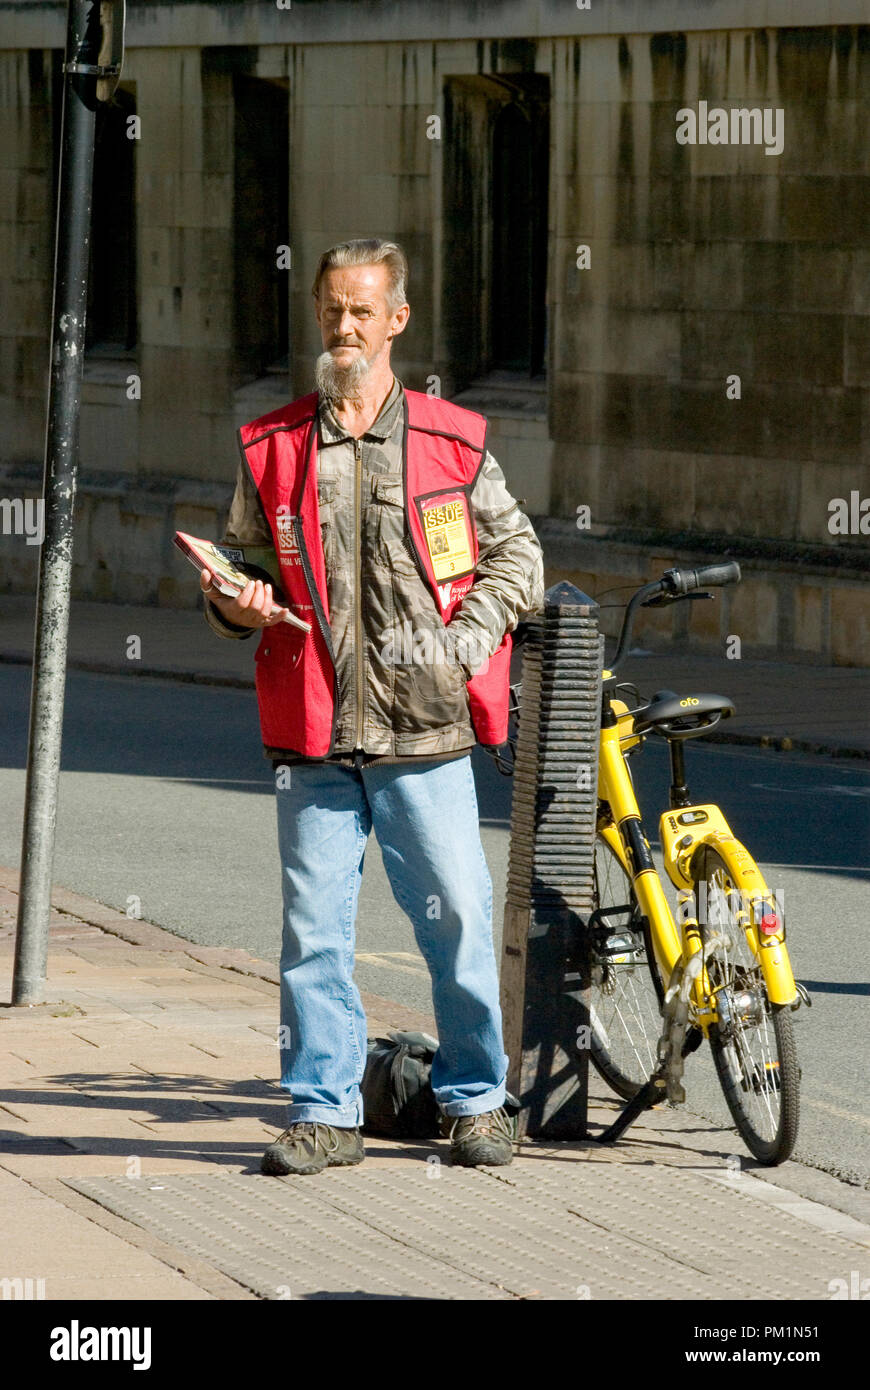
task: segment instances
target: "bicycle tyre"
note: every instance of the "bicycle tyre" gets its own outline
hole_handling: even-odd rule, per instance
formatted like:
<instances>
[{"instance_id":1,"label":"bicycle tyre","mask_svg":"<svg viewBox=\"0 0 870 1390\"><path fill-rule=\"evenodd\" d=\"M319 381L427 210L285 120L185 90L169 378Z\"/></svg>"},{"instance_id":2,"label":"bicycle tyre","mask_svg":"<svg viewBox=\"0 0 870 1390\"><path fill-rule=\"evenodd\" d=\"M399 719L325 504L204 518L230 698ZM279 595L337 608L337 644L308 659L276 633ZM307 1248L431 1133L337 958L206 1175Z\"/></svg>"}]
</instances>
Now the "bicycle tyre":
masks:
<instances>
[{"instance_id":1,"label":"bicycle tyre","mask_svg":"<svg viewBox=\"0 0 870 1390\"><path fill-rule=\"evenodd\" d=\"M639 948L629 953L630 960L618 961L602 954L597 943L607 940L605 932L597 932L589 943L590 987L590 1059L603 1080L623 1099L630 1100L647 1081L657 1065L657 1044L661 1031L662 988L651 947L649 925L640 910L630 878L612 848L600 834L595 835L595 907L631 906L629 929ZM623 923L614 919L613 932L623 935Z\"/></svg>"},{"instance_id":2,"label":"bicycle tyre","mask_svg":"<svg viewBox=\"0 0 870 1390\"><path fill-rule=\"evenodd\" d=\"M733 951L708 962L709 981L724 995L730 1017L727 1025L715 1024L710 1031L710 1042L716 1071L727 1105L741 1137L758 1162L771 1167L788 1160L794 1148L798 1131L800 1073L789 1005L773 1005L768 998L761 971L740 923L739 902L726 918L736 937ZM701 923L702 939L707 939L713 928L722 925L719 913L736 888L723 857L711 847L704 847L701 873L695 876L699 921L703 910L698 894L698 885L704 882L706 923ZM742 1001L750 1000L749 1008L731 1008L736 990ZM714 923L709 922L711 901L717 901Z\"/></svg>"}]
</instances>

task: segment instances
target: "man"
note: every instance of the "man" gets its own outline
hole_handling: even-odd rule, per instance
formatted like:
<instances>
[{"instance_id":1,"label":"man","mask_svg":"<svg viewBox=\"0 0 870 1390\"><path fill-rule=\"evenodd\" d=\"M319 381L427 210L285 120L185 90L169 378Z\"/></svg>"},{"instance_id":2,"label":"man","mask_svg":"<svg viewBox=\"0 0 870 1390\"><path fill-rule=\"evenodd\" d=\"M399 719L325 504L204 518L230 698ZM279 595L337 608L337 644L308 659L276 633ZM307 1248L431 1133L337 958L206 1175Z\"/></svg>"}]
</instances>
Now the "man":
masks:
<instances>
[{"instance_id":1,"label":"man","mask_svg":"<svg viewBox=\"0 0 870 1390\"><path fill-rule=\"evenodd\" d=\"M316 364L317 391L240 429L241 465L224 541L237 546L274 545L285 606L274 606L272 585L253 580L237 598L220 597L203 572L207 622L222 636L244 637L263 629L255 663L262 737L275 771L284 910L281 974L281 1087L290 1093L287 1130L263 1154L263 1172L306 1174L363 1160L361 1084L366 1058L366 1020L353 978L355 913L367 837L374 827L394 896L409 916L431 976L439 1045L430 1076L454 1163L510 1163L512 1130L504 1109L506 1069L491 922L492 887L481 843L470 751L476 739L494 745L506 739L510 631L543 601L542 548L485 446L484 418L440 400L404 390L390 368L392 342L408 324L407 261L397 244L374 239L342 243L322 255L312 291L324 350ZM289 611L311 623L308 635L282 620Z\"/></svg>"}]
</instances>

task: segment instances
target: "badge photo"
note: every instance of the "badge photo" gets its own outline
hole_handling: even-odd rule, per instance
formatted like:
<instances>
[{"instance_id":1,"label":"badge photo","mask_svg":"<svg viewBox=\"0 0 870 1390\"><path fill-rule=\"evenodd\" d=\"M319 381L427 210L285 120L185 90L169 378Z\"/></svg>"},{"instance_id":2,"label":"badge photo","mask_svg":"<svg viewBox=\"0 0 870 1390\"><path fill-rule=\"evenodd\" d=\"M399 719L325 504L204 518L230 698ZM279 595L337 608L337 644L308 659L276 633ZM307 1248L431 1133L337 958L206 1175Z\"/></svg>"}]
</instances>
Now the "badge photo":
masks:
<instances>
[{"instance_id":1,"label":"badge photo","mask_svg":"<svg viewBox=\"0 0 870 1390\"><path fill-rule=\"evenodd\" d=\"M435 581L440 584L467 575L473 571L475 562L475 540L470 519L468 497L463 490L453 490L415 499Z\"/></svg>"}]
</instances>

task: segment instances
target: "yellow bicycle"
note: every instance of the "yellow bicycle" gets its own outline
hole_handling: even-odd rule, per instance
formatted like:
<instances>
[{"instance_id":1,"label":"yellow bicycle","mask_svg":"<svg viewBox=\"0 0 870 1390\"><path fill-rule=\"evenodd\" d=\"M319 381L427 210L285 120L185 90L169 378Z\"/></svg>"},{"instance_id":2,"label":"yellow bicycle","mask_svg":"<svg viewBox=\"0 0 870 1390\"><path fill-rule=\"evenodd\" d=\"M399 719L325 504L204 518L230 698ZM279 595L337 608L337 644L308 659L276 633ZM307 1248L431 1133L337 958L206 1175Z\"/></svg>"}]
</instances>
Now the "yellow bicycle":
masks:
<instances>
[{"instance_id":1,"label":"yellow bicycle","mask_svg":"<svg viewBox=\"0 0 870 1390\"><path fill-rule=\"evenodd\" d=\"M764 1165L780 1164L792 1154L798 1127L800 1075L790 1013L810 998L794 978L787 951L784 915L748 850L735 838L719 806L694 803L686 785L684 744L734 714L734 704L720 695L661 691L643 703L634 686L618 683L617 672L628 651L636 609L702 596L701 589L739 582L739 565L731 561L697 569L673 569L639 589L628 603L615 655L603 674L595 864L595 908L583 930L586 972L591 982L591 1060L607 1083L630 1104L600 1140L615 1140L642 1110L666 1097L677 1104L686 1101L682 1078L685 1057L707 1039L730 1113L751 1154ZM646 837L628 763L651 735L667 740L671 774L669 805L660 820L660 841L665 870L676 891L677 912L672 912Z\"/></svg>"}]
</instances>

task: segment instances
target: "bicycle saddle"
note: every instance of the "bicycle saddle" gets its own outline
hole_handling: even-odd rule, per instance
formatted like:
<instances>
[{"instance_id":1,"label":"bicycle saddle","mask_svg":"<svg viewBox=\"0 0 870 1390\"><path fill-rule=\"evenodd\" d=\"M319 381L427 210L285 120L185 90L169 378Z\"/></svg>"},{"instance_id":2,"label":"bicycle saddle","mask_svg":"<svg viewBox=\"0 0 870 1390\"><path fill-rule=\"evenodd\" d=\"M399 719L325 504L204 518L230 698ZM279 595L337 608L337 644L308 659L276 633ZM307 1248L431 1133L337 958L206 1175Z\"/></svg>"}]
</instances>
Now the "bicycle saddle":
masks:
<instances>
[{"instance_id":1,"label":"bicycle saddle","mask_svg":"<svg viewBox=\"0 0 870 1390\"><path fill-rule=\"evenodd\" d=\"M668 738L686 738L698 736L709 731L723 718L731 717L735 712L735 705L725 697L715 694L701 694L682 697L674 691L662 690L654 694L649 704L636 712L634 719L634 732L639 733L651 731Z\"/></svg>"}]
</instances>

